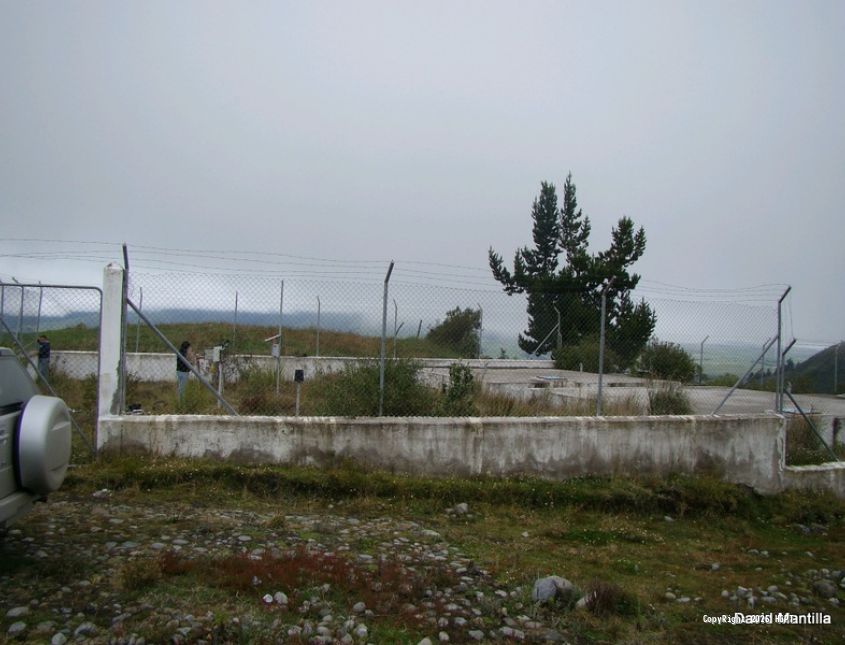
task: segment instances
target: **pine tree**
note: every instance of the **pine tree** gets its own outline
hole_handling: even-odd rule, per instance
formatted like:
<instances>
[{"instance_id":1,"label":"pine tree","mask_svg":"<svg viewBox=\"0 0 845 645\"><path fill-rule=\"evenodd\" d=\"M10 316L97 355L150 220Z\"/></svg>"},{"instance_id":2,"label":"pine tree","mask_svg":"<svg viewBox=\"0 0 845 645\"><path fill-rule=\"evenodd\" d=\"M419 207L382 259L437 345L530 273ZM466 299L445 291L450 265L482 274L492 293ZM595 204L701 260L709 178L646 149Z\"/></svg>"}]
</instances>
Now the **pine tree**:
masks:
<instances>
[{"instance_id":1,"label":"pine tree","mask_svg":"<svg viewBox=\"0 0 845 645\"><path fill-rule=\"evenodd\" d=\"M645 251L646 239L643 227L636 230L630 217L622 217L612 232L611 248L596 254L589 254L588 245L591 228L590 221L578 206L575 187L570 172L565 181L562 207L558 210L556 190L553 184L542 182L540 195L534 202L531 213L534 248L524 247L515 252L512 272L505 266L502 257L491 248L489 252L489 263L494 277L509 295L524 292L527 296L528 329L519 336L519 345L525 352L543 354L559 347L574 347L599 335L601 294L607 283L607 341L623 367L631 364L651 337L656 319L653 311L644 300L634 305L630 294L641 278L627 270ZM554 330L560 316L560 330Z\"/></svg>"}]
</instances>

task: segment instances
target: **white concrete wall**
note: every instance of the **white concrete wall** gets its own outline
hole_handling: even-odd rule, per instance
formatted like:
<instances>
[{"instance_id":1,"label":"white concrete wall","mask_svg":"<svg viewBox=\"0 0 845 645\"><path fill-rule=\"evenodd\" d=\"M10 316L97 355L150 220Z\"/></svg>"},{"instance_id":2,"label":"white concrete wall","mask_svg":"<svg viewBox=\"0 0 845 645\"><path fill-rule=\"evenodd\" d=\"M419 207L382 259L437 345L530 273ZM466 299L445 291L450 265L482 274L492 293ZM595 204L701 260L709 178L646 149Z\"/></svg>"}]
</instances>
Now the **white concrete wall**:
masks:
<instances>
[{"instance_id":1,"label":"white concrete wall","mask_svg":"<svg viewBox=\"0 0 845 645\"><path fill-rule=\"evenodd\" d=\"M814 423L822 438L829 447L835 444L845 444L845 417L827 414L814 416Z\"/></svg>"},{"instance_id":2,"label":"white concrete wall","mask_svg":"<svg viewBox=\"0 0 845 645\"><path fill-rule=\"evenodd\" d=\"M812 493L829 492L840 498L845 498L845 462L840 461L817 465L801 466L789 466L784 469L784 488Z\"/></svg>"},{"instance_id":3,"label":"white concrete wall","mask_svg":"<svg viewBox=\"0 0 845 645\"><path fill-rule=\"evenodd\" d=\"M784 430L782 417L768 415L647 417L441 418L252 417L166 416L104 417L99 421L98 448L107 452L143 452L161 456L204 457L277 463L326 466L338 459L347 459L375 468L431 475L485 475L504 476L527 474L554 480L586 475L667 475L674 472L715 474L731 482L749 485L764 493L775 493L783 488Z\"/></svg>"},{"instance_id":4,"label":"white concrete wall","mask_svg":"<svg viewBox=\"0 0 845 645\"><path fill-rule=\"evenodd\" d=\"M176 360L172 353L141 353L127 352L127 371L141 381L175 381ZM319 372L330 373L342 371L345 366L378 359L364 359L352 357L306 357L284 356L282 360L283 376L284 380L293 380L295 370L304 369L306 379L314 378ZM98 373L98 353L91 351L52 350L52 365L69 376L81 379ZM477 370L518 369L527 368L553 369L553 362L542 360L473 360L460 360ZM251 368L275 372L277 359L264 355L238 355L229 358L229 365L241 365L242 369ZM456 360L425 358L417 359L425 370L445 370ZM431 377L431 385L448 381L448 376L444 379L441 375ZM199 359L201 370L207 373L209 367L203 359ZM230 375L237 380L237 370Z\"/></svg>"}]
</instances>

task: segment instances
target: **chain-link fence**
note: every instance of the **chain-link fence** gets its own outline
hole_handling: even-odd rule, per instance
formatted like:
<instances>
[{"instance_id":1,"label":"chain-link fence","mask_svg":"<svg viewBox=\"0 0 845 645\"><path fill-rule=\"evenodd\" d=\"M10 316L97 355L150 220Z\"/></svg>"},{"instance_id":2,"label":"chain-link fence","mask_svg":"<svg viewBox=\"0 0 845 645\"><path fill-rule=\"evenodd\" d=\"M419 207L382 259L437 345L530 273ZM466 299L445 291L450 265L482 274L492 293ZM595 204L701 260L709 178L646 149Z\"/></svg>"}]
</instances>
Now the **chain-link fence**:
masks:
<instances>
[{"instance_id":1,"label":"chain-link fence","mask_svg":"<svg viewBox=\"0 0 845 645\"><path fill-rule=\"evenodd\" d=\"M627 303L609 294L602 326L601 293L545 293L505 295L492 280L463 288L419 282L397 270L387 284L382 280L317 279L190 273L131 274L126 295L155 329L128 307L125 327L126 411L140 413L226 413L226 401L240 414L369 415L475 415L639 414L660 413L760 412L776 408L778 329L782 328L781 350L792 335L790 316L779 322L779 287L740 292L705 292L653 284L638 290ZM46 334L51 344L50 379L92 433L96 409L96 381L100 290L5 284L0 295L4 345L21 347L37 365L39 336ZM788 351L786 382L803 383L796 367L815 350L795 346ZM186 342L196 375L181 373L175 351ZM649 305L645 316L638 308L643 300ZM801 406L817 412L815 400ZM385 355L383 379L379 359Z\"/></svg>"},{"instance_id":2,"label":"chain-link fence","mask_svg":"<svg viewBox=\"0 0 845 645\"><path fill-rule=\"evenodd\" d=\"M89 459L93 451L97 410L97 381L99 362L100 315L102 299L100 289L92 287L9 283L0 283L0 345L14 350L43 393L62 397L71 411L74 428L71 459L75 463Z\"/></svg>"},{"instance_id":3,"label":"chain-link fence","mask_svg":"<svg viewBox=\"0 0 845 645\"><path fill-rule=\"evenodd\" d=\"M658 285L638 290L633 300L608 292L603 323L600 293L564 293L504 294L496 285L460 288L410 281L397 271L389 282L277 278L189 273L130 275L128 297L158 330L154 330L130 310L126 326L127 406L131 412L223 413L225 406L192 374L184 379L172 348L191 346L185 353L198 375L240 414L368 415L462 415L647 414L733 412L761 412L775 408L777 336L790 337L789 320L778 324L779 287L745 292L703 292ZM797 347L790 349L793 364L810 355ZM383 377L379 358L385 356Z\"/></svg>"}]
</instances>

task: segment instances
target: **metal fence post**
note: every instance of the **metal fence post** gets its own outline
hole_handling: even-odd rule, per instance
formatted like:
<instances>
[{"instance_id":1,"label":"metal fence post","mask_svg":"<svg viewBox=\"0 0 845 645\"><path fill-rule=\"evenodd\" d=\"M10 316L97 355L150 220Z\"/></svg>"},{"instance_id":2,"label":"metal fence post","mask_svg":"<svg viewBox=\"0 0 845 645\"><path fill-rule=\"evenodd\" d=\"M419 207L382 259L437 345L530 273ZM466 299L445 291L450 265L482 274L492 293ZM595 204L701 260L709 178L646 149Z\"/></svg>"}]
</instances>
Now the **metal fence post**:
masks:
<instances>
[{"instance_id":1,"label":"metal fence post","mask_svg":"<svg viewBox=\"0 0 845 645\"><path fill-rule=\"evenodd\" d=\"M321 301L319 296L317 296L317 316L316 339L316 357L319 358L320 354L320 338L321 316Z\"/></svg>"},{"instance_id":2,"label":"metal fence post","mask_svg":"<svg viewBox=\"0 0 845 645\"><path fill-rule=\"evenodd\" d=\"M135 353L138 354L139 350L139 344L141 321L138 316L136 327L136 334ZM140 291L139 300L139 310L143 310L143 288L139 286L139 293Z\"/></svg>"},{"instance_id":3,"label":"metal fence post","mask_svg":"<svg viewBox=\"0 0 845 645\"><path fill-rule=\"evenodd\" d=\"M600 337L599 348L598 382L597 391L596 416L601 416L602 410L603 380L604 364L605 342L606 308L606 299L607 293L613 282L613 278L611 278L602 290L601 299Z\"/></svg>"},{"instance_id":4,"label":"metal fence post","mask_svg":"<svg viewBox=\"0 0 845 645\"><path fill-rule=\"evenodd\" d=\"M20 288L20 296L18 326L17 332L18 338L22 338L23 327L24 305L25 293L25 289L22 285ZM17 283L19 282L13 277L12 279Z\"/></svg>"},{"instance_id":5,"label":"metal fence post","mask_svg":"<svg viewBox=\"0 0 845 645\"><path fill-rule=\"evenodd\" d=\"M283 310L284 288L284 280L281 281L280 292L279 321L277 344L278 348L276 359L276 394L278 395L280 391L281 371L282 339Z\"/></svg>"},{"instance_id":6,"label":"metal fence post","mask_svg":"<svg viewBox=\"0 0 845 645\"><path fill-rule=\"evenodd\" d=\"M384 376L385 364L386 342L387 316L388 298L388 287L389 281L395 262L391 260L387 273L384 280L383 303L382 328L380 351L379 393L379 403L378 416L383 416L384 388Z\"/></svg>"},{"instance_id":7,"label":"metal fence post","mask_svg":"<svg viewBox=\"0 0 845 645\"><path fill-rule=\"evenodd\" d=\"M39 297L35 332L37 336L39 334L43 299L43 287L39 286ZM40 280L39 283L40 286Z\"/></svg>"},{"instance_id":8,"label":"metal fence post","mask_svg":"<svg viewBox=\"0 0 845 645\"><path fill-rule=\"evenodd\" d=\"M793 338L791 341L782 352L781 361L784 371L784 375L782 378L783 388L781 392L781 408L778 413L783 413L783 409L784 393L786 389L785 384L786 384L785 377L785 363L787 354L797 342L797 339Z\"/></svg>"},{"instance_id":9,"label":"metal fence post","mask_svg":"<svg viewBox=\"0 0 845 645\"><path fill-rule=\"evenodd\" d=\"M701 386L703 375L703 351L705 342L710 338L708 334L700 343L700 353L698 383Z\"/></svg>"},{"instance_id":10,"label":"metal fence post","mask_svg":"<svg viewBox=\"0 0 845 645\"><path fill-rule=\"evenodd\" d=\"M394 307L394 315L393 338L393 343L392 358L395 359L396 357L396 346L398 331L397 322L398 324L398 306L395 298L392 299Z\"/></svg>"},{"instance_id":11,"label":"metal fence post","mask_svg":"<svg viewBox=\"0 0 845 645\"><path fill-rule=\"evenodd\" d=\"M236 335L238 323L238 291L235 291L234 316L233 323L232 344L232 352L235 353L236 343Z\"/></svg>"},{"instance_id":12,"label":"metal fence post","mask_svg":"<svg viewBox=\"0 0 845 645\"><path fill-rule=\"evenodd\" d=\"M482 355L482 346L483 324L483 309L480 303L477 303L479 308L479 323L478 346L478 354L477 358L480 359Z\"/></svg>"},{"instance_id":13,"label":"metal fence post","mask_svg":"<svg viewBox=\"0 0 845 645\"><path fill-rule=\"evenodd\" d=\"M777 413L782 413L783 407L783 380L784 376L783 371L782 348L782 303L791 290L791 286L788 286L778 301L777 308L777 355L776 378L775 407Z\"/></svg>"},{"instance_id":14,"label":"metal fence post","mask_svg":"<svg viewBox=\"0 0 845 645\"><path fill-rule=\"evenodd\" d=\"M401 329L404 325L404 322L399 324L398 328L395 329L393 337L393 359L396 359L397 355L397 340L398 334Z\"/></svg>"}]
</instances>

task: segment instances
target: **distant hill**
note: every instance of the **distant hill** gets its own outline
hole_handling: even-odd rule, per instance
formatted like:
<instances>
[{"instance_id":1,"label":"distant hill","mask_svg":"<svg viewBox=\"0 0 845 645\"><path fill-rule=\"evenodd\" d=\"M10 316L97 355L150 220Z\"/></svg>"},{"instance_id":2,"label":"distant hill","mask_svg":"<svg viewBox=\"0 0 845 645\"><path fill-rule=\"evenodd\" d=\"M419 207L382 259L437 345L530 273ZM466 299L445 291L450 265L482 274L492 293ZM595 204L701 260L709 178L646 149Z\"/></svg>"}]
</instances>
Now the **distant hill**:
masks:
<instances>
[{"instance_id":1,"label":"distant hill","mask_svg":"<svg viewBox=\"0 0 845 645\"><path fill-rule=\"evenodd\" d=\"M792 382L794 386L800 385L800 391L806 391L818 393L834 393L834 369L837 369L836 389L838 394L845 392L845 344L841 343L837 345L833 345L815 354L809 358L797 364L786 372L786 378ZM839 349L837 361L837 346Z\"/></svg>"}]
</instances>

